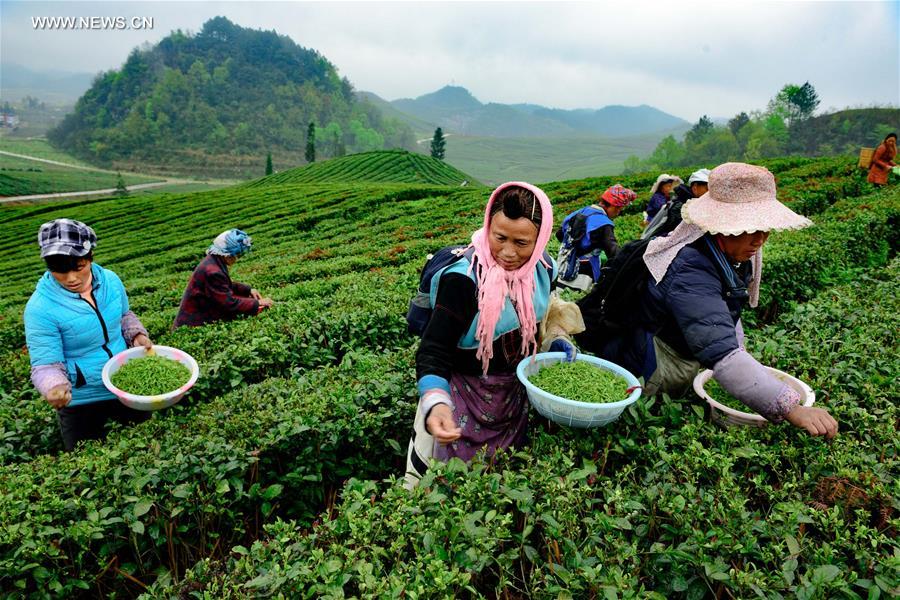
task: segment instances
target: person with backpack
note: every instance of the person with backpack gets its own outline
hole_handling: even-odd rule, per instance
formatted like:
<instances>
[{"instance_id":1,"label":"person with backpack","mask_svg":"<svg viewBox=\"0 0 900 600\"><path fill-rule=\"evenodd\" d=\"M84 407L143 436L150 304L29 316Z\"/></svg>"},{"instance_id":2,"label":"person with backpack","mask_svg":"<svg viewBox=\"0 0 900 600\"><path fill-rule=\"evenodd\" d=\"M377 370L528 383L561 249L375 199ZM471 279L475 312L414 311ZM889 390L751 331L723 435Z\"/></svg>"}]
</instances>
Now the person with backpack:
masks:
<instances>
[{"instance_id":1,"label":"person with backpack","mask_svg":"<svg viewBox=\"0 0 900 600\"><path fill-rule=\"evenodd\" d=\"M551 285L556 275L555 261L544 251L553 229L553 213L549 199L541 189L523 182L507 182L494 190L487 204L482 227L473 234L470 246L436 271L427 273L431 310L416 356L417 387L420 399L408 457L407 486L411 486L427 469L427 458L470 460L484 447L489 455L498 450L521 445L527 433L528 403L525 391L515 374L517 363L536 351L540 343L539 328L551 302ZM573 346L561 338L549 349L574 353ZM408 318L412 330L419 320ZM414 299L409 312L418 310ZM426 263L423 280L430 266Z\"/></svg>"},{"instance_id":2,"label":"person with backpack","mask_svg":"<svg viewBox=\"0 0 900 600\"><path fill-rule=\"evenodd\" d=\"M649 238L659 235L664 235L673 230L681 221L681 209L686 202L692 198L697 198L708 192L708 177L711 170L703 168L693 172L690 176L687 185L681 183L674 190L674 197L669 200L649 223L640 238Z\"/></svg>"},{"instance_id":3,"label":"person with backpack","mask_svg":"<svg viewBox=\"0 0 900 600\"><path fill-rule=\"evenodd\" d=\"M232 281L228 269L234 265L240 256L251 250L252 238L240 229L230 229L217 236L206 251L207 255L194 270L182 298L172 329L184 326L199 326L222 320L231 320L241 315L254 316L275 304L270 298L264 298L259 292L248 285Z\"/></svg>"},{"instance_id":4,"label":"person with backpack","mask_svg":"<svg viewBox=\"0 0 900 600\"><path fill-rule=\"evenodd\" d=\"M598 202L569 214L563 221L555 236L561 243L557 261L560 271L558 285L581 290L587 289L599 279L601 271L600 252L604 253L608 261L614 258L619 249L615 235L613 220L638 196L632 190L616 184L603 192Z\"/></svg>"},{"instance_id":5,"label":"person with backpack","mask_svg":"<svg viewBox=\"0 0 900 600\"><path fill-rule=\"evenodd\" d=\"M41 225L38 235L41 254L47 268L26 305L24 313L25 334L31 366L31 380L37 390L55 410L65 451L72 451L80 441L105 438L110 423L133 424L147 420L151 414L124 406L104 385L101 375L103 367L110 358L129 347L153 347L147 331L130 308L127 293L117 274L93 262L97 236L91 227L79 221L68 219L56 219Z\"/></svg>"},{"instance_id":6,"label":"person with backpack","mask_svg":"<svg viewBox=\"0 0 900 600\"><path fill-rule=\"evenodd\" d=\"M764 168L741 163L725 163L709 173L709 192L687 202L682 211L683 221L670 235L637 241L624 247L609 281L631 283L598 287L579 302L587 330L575 338L579 345L643 377L646 396L662 392L678 396L687 392L701 367L712 369L716 379L727 392L772 422L787 421L815 435L835 436L838 422L823 408L800 406L798 393L770 373L745 350L740 316L744 305L757 306L762 264L762 247L773 230L799 229L813 224L777 201L774 176Z\"/></svg>"}]
</instances>

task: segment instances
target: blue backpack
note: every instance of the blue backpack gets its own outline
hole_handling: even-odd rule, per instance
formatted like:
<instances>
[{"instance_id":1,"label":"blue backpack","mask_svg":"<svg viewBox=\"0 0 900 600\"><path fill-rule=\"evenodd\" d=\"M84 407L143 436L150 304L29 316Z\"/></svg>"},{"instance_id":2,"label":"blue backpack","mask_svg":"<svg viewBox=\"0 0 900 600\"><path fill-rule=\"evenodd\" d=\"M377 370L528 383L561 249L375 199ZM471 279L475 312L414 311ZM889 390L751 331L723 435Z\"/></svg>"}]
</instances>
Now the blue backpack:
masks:
<instances>
[{"instance_id":1,"label":"blue backpack","mask_svg":"<svg viewBox=\"0 0 900 600\"><path fill-rule=\"evenodd\" d=\"M474 248L466 246L456 246L447 246L428 256L420 273L419 284L417 292L410 302L406 317L409 332L414 335L421 336L424 332L433 312L430 297L431 286L434 275L442 269L465 257L472 262L474 255Z\"/></svg>"}]
</instances>

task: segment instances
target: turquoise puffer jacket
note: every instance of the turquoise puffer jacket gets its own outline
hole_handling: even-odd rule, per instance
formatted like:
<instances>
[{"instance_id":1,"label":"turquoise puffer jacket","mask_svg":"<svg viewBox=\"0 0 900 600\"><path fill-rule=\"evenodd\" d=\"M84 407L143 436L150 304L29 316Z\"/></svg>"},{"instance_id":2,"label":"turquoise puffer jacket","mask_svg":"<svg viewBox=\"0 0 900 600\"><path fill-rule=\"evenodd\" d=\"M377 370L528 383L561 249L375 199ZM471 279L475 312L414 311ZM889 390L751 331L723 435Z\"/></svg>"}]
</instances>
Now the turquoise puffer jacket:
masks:
<instances>
[{"instance_id":1,"label":"turquoise puffer jacket","mask_svg":"<svg viewBox=\"0 0 900 600\"><path fill-rule=\"evenodd\" d=\"M63 362L72 387L72 406L113 399L113 395L104 386L101 377L102 368L109 358L127 348L121 325L123 315L129 311L129 303L123 283L114 272L104 269L95 263L92 267L92 290L97 310L78 294L68 291L55 280L49 271L44 273L26 305L24 316L26 339L32 367Z\"/></svg>"}]
</instances>

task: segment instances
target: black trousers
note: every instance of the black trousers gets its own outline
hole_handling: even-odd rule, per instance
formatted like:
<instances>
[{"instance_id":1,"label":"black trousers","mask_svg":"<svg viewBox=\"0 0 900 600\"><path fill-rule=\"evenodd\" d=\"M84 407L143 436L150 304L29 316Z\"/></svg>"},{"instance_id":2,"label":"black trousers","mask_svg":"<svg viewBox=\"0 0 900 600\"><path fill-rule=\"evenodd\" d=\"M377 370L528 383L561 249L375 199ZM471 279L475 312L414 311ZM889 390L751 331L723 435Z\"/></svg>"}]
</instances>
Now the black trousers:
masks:
<instances>
[{"instance_id":1,"label":"black trousers","mask_svg":"<svg viewBox=\"0 0 900 600\"><path fill-rule=\"evenodd\" d=\"M66 451L72 451L81 440L104 439L109 431L109 426L113 423L128 425L145 421L151 417L150 412L134 410L115 399L74 406L66 406L58 410L57 414L64 445Z\"/></svg>"}]
</instances>

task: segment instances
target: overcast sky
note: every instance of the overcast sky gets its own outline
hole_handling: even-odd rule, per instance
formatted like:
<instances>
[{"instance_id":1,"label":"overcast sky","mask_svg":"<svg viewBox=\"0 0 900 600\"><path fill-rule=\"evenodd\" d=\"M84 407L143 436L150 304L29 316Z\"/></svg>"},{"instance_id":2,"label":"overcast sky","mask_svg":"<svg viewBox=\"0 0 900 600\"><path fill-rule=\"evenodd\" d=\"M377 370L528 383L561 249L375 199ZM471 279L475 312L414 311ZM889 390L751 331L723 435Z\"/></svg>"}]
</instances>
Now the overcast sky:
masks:
<instances>
[{"instance_id":1,"label":"overcast sky","mask_svg":"<svg viewBox=\"0 0 900 600\"><path fill-rule=\"evenodd\" d=\"M145 42L156 42L173 30L197 31L208 18L222 14L241 26L275 31L325 55L359 90L371 91L387 99L419 96L451 83L468 88L481 102L532 103L561 108L597 108L610 104L648 104L694 122L702 113L724 118L743 110L762 109L783 84L810 81L820 93L821 109L900 103L900 2L644 2L635 0L594 3L499 2L410 3L204 2L0 2L0 60L32 68L87 72L119 68L132 48ZM34 29L31 17L153 17L153 30L109 31L94 30L60 31Z\"/></svg>"}]
</instances>

